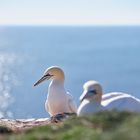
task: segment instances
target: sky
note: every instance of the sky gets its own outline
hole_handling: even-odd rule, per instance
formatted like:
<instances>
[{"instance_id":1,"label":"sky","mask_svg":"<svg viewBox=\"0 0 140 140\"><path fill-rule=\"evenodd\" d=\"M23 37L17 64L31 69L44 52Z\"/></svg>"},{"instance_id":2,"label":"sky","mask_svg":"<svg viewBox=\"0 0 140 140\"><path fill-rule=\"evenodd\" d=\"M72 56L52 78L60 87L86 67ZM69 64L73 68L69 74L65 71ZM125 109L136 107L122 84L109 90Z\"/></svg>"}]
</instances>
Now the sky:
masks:
<instances>
[{"instance_id":1,"label":"sky","mask_svg":"<svg viewBox=\"0 0 140 140\"><path fill-rule=\"evenodd\" d=\"M5 25L9 24L24 25L140 25L140 0L0 0L0 24Z\"/></svg>"}]
</instances>

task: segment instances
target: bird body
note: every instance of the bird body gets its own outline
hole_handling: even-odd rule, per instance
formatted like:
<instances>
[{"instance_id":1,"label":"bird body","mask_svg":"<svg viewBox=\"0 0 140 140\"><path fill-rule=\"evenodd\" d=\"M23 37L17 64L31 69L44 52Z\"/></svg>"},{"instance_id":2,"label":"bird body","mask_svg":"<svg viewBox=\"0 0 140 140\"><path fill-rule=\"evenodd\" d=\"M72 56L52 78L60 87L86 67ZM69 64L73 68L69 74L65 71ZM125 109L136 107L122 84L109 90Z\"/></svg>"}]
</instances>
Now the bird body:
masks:
<instances>
[{"instance_id":1,"label":"bird body","mask_svg":"<svg viewBox=\"0 0 140 140\"><path fill-rule=\"evenodd\" d=\"M53 80L50 84L49 86L47 99L45 104L45 108L49 113L52 116L63 113L65 112L70 113L76 112L76 106L75 108L71 108L70 103L70 99L68 94L64 88L64 85L58 81Z\"/></svg>"},{"instance_id":2,"label":"bird body","mask_svg":"<svg viewBox=\"0 0 140 140\"><path fill-rule=\"evenodd\" d=\"M113 93L107 93L111 96L109 97L111 98L105 99L103 95L103 100L101 102L102 106L104 106L106 110L116 109L120 111L136 112L140 112L140 100L133 96L125 93L115 92L111 92Z\"/></svg>"},{"instance_id":3,"label":"bird body","mask_svg":"<svg viewBox=\"0 0 140 140\"><path fill-rule=\"evenodd\" d=\"M90 102L90 101L85 99L85 100L82 101L82 102L78 108L77 115L80 116L88 115L103 111L104 107L100 104L96 102Z\"/></svg>"},{"instance_id":4,"label":"bird body","mask_svg":"<svg viewBox=\"0 0 140 140\"><path fill-rule=\"evenodd\" d=\"M48 91L47 99L45 103L45 106L46 112L47 110L50 115L50 116L54 116L58 114L69 113L76 113L77 111L77 107L72 96L65 90L64 85L64 78L65 78L63 70L56 66L54 66L49 68L48 68L45 72L43 76L40 80L35 83L35 86L42 82L42 81L46 80L51 79L51 82L49 86Z\"/></svg>"},{"instance_id":5,"label":"bird body","mask_svg":"<svg viewBox=\"0 0 140 140\"><path fill-rule=\"evenodd\" d=\"M77 114L81 116L84 115L90 114L94 114L94 113L103 111L108 110L112 110L114 109L120 111L136 112L140 112L140 100L131 95L127 94L128 93L117 92L113 92L102 95L102 90L101 86L98 82L94 81L89 81L85 83L84 87L84 91L82 95L81 96L81 103L78 109L78 110Z\"/></svg>"}]
</instances>

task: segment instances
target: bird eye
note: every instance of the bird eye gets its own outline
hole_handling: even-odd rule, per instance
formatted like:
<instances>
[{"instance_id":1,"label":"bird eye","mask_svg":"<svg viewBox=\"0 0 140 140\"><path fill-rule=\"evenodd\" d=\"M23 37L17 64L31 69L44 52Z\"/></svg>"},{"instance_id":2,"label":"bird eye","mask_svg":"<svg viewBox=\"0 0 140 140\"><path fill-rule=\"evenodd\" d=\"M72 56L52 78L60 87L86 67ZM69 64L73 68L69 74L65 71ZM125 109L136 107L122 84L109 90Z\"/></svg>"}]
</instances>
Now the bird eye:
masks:
<instances>
[{"instance_id":1,"label":"bird eye","mask_svg":"<svg viewBox=\"0 0 140 140\"><path fill-rule=\"evenodd\" d=\"M89 92L93 94L97 94L96 90L90 90Z\"/></svg>"},{"instance_id":2,"label":"bird eye","mask_svg":"<svg viewBox=\"0 0 140 140\"><path fill-rule=\"evenodd\" d=\"M49 77L54 76L48 73L44 76L47 77Z\"/></svg>"}]
</instances>

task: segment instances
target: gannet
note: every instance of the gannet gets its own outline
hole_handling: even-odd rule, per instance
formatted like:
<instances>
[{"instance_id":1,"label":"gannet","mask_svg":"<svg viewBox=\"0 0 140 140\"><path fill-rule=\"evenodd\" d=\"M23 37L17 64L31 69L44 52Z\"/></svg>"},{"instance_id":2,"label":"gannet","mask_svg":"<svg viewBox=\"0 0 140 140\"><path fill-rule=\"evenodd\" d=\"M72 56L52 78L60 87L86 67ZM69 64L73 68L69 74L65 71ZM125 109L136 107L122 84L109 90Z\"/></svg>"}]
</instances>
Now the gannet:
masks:
<instances>
[{"instance_id":1,"label":"gannet","mask_svg":"<svg viewBox=\"0 0 140 140\"><path fill-rule=\"evenodd\" d=\"M101 112L106 110L110 110L114 109L120 111L136 112L140 112L140 100L131 95L127 94L128 93L117 92L113 92L106 94L103 95L102 87L101 86L99 82L95 81L92 80L85 83L83 87L84 91L80 97L81 104L80 105L77 112L78 116L81 116L89 114L93 114L97 112Z\"/></svg>"},{"instance_id":2,"label":"gannet","mask_svg":"<svg viewBox=\"0 0 140 140\"><path fill-rule=\"evenodd\" d=\"M58 115L56 114L71 113L76 113L77 111L77 107L71 94L66 91L64 87L64 82L65 76L63 70L57 66L54 66L50 67L46 70L45 71L41 79L37 81L34 85L35 86L36 86L42 82L46 80L51 80L51 81L48 88L48 92L47 99L45 103L45 107L46 111L50 114L51 117Z\"/></svg>"}]
</instances>

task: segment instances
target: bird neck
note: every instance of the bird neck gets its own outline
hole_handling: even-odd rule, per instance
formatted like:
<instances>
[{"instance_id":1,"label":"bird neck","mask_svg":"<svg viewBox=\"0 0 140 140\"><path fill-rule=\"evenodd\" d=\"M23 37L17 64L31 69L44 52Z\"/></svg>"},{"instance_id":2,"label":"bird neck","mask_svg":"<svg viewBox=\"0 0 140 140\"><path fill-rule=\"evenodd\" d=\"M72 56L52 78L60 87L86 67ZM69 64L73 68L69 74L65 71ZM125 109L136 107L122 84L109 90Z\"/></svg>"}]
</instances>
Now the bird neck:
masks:
<instances>
[{"instance_id":1,"label":"bird neck","mask_svg":"<svg viewBox=\"0 0 140 140\"><path fill-rule=\"evenodd\" d=\"M96 94L98 95L94 95L94 97L89 99L91 103L92 102L96 103L99 104L97 103L101 104L102 96L101 94Z\"/></svg>"},{"instance_id":2,"label":"bird neck","mask_svg":"<svg viewBox=\"0 0 140 140\"><path fill-rule=\"evenodd\" d=\"M60 94L64 94L65 93L64 82L63 82L59 80L55 80L57 79L53 80L52 80L49 86L48 91L48 98L51 94L52 97L52 94L55 98L55 96L59 96Z\"/></svg>"},{"instance_id":3,"label":"bird neck","mask_svg":"<svg viewBox=\"0 0 140 140\"><path fill-rule=\"evenodd\" d=\"M64 79L53 79L51 83L50 84L50 85L57 86L64 87Z\"/></svg>"}]
</instances>

